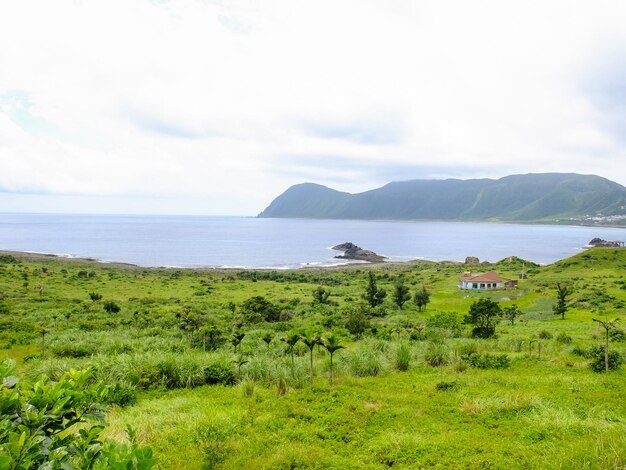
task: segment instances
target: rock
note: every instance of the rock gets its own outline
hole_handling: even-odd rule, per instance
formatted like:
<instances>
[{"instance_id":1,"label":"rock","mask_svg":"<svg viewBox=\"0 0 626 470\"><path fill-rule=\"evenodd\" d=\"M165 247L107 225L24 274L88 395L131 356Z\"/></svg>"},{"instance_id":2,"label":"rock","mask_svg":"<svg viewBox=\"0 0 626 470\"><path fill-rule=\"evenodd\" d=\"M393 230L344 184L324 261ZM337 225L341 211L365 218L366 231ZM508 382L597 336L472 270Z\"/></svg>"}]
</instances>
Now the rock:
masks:
<instances>
[{"instance_id":1,"label":"rock","mask_svg":"<svg viewBox=\"0 0 626 470\"><path fill-rule=\"evenodd\" d=\"M476 266L480 265L480 261L479 258L472 256L468 256L465 260L465 264L469 265Z\"/></svg>"},{"instance_id":2,"label":"rock","mask_svg":"<svg viewBox=\"0 0 626 470\"><path fill-rule=\"evenodd\" d=\"M363 249L356 245L350 242L348 242L332 247L333 250L344 251L343 255L334 256L338 259L344 259L357 260L371 262L383 262L386 258L386 257L379 255L372 251Z\"/></svg>"},{"instance_id":3,"label":"rock","mask_svg":"<svg viewBox=\"0 0 626 470\"><path fill-rule=\"evenodd\" d=\"M609 241L601 239L596 237L591 240L588 244L589 246L596 247L600 247L617 248L623 246L623 242L615 241Z\"/></svg>"}]
</instances>

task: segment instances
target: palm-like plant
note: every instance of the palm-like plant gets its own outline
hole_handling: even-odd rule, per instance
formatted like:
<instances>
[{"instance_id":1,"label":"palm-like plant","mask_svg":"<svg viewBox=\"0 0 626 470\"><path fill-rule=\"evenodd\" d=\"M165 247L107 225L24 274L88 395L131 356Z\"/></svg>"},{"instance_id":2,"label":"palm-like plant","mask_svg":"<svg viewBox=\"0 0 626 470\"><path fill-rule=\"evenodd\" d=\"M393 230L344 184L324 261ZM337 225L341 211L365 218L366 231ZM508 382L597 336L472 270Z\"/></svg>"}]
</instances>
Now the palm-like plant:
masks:
<instances>
[{"instance_id":1,"label":"palm-like plant","mask_svg":"<svg viewBox=\"0 0 626 470\"><path fill-rule=\"evenodd\" d=\"M234 347L234 351L236 355L238 348L238 347L242 341L245 336L245 333L239 331L232 334L230 339L229 341Z\"/></svg>"},{"instance_id":2,"label":"palm-like plant","mask_svg":"<svg viewBox=\"0 0 626 470\"><path fill-rule=\"evenodd\" d=\"M331 334L322 339L322 344L327 351L329 352L330 356L330 362L329 381L332 386L333 380L333 356L335 352L341 349L344 349L345 347L339 343L339 339L333 334Z\"/></svg>"},{"instance_id":3,"label":"palm-like plant","mask_svg":"<svg viewBox=\"0 0 626 470\"><path fill-rule=\"evenodd\" d=\"M311 387L313 384L314 371L313 366L313 352L315 345L319 344L320 340L319 336L309 330L302 335L300 337L301 341L309 348L310 352L310 381Z\"/></svg>"},{"instance_id":4,"label":"palm-like plant","mask_svg":"<svg viewBox=\"0 0 626 470\"><path fill-rule=\"evenodd\" d=\"M288 345L288 350L291 355L292 367L294 366L294 350L295 346L300 339L300 334L295 331L289 331L286 336L281 339Z\"/></svg>"},{"instance_id":5,"label":"palm-like plant","mask_svg":"<svg viewBox=\"0 0 626 470\"><path fill-rule=\"evenodd\" d=\"M266 343L268 351L269 351L270 345L274 337L273 333L269 331L263 335L261 339Z\"/></svg>"}]
</instances>

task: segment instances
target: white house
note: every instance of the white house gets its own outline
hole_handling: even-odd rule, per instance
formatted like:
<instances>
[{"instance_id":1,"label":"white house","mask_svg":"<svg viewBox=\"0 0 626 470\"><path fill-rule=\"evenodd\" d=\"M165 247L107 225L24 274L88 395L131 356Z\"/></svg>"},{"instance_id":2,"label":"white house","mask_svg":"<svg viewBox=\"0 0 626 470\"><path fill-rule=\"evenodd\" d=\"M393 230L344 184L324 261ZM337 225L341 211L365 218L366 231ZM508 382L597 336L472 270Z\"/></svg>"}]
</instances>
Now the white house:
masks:
<instances>
[{"instance_id":1,"label":"white house","mask_svg":"<svg viewBox=\"0 0 626 470\"><path fill-rule=\"evenodd\" d=\"M496 271L490 271L488 272L474 275L472 274L467 275L460 278L459 288L469 290L487 290L502 289L504 286L504 281L499 276Z\"/></svg>"}]
</instances>

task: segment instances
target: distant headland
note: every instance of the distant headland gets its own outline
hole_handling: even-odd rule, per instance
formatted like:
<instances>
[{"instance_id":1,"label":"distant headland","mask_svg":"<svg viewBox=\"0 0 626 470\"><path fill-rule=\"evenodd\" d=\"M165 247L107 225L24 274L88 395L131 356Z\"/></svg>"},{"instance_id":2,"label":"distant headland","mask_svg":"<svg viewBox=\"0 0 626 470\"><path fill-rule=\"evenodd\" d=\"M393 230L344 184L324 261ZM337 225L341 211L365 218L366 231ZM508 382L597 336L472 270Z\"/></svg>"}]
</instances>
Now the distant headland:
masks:
<instances>
[{"instance_id":1,"label":"distant headland","mask_svg":"<svg viewBox=\"0 0 626 470\"><path fill-rule=\"evenodd\" d=\"M498 179L475 179L417 180L392 182L380 188L356 194L341 192L315 183L305 183L292 186L274 200L258 217L265 218L309 218L332 219L432 220L482 221L507 222L626 226L626 187L599 176L568 173L543 173L539 174L512 175Z\"/></svg>"}]
</instances>

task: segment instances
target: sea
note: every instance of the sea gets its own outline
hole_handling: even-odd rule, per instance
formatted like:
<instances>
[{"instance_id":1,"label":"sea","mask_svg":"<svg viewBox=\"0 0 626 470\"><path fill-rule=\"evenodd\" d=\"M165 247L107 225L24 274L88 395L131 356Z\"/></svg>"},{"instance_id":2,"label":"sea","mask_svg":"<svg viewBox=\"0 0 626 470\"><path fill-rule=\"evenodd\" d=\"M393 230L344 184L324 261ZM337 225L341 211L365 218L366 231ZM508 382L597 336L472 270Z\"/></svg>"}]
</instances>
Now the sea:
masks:
<instances>
[{"instance_id":1,"label":"sea","mask_svg":"<svg viewBox=\"0 0 626 470\"><path fill-rule=\"evenodd\" d=\"M339 252L331 250L332 246L348 241L388 257L388 261L430 260L435 261L462 261L469 255L491 263L512 255L541 264L549 264L584 250L591 238L598 237L608 240L625 240L625 229L582 226L426 221L372 221L350 220L283 219L243 217L28 214L0 213L0 250L54 254L66 257L92 258L104 262L123 262L148 267L184 267L288 269L342 265L348 261L334 258Z\"/></svg>"}]
</instances>

